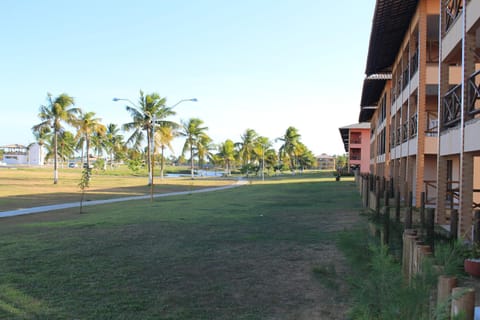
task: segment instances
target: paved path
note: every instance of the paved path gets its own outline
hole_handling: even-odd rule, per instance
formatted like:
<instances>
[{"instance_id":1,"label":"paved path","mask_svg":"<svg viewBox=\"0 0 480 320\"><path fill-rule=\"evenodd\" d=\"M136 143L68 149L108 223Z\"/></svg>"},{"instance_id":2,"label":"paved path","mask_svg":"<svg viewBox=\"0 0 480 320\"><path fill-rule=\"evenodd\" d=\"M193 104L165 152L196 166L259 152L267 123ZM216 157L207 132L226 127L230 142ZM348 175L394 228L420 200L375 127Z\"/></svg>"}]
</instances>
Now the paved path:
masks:
<instances>
[{"instance_id":1,"label":"paved path","mask_svg":"<svg viewBox=\"0 0 480 320\"><path fill-rule=\"evenodd\" d=\"M79 207L81 202L70 202L72 203L67 203L51 205L20 209L8 211L0 211L0 218L22 215L31 214L63 209ZM153 196L154 198L171 196L180 195L185 195L195 193L199 193L223 190L237 187L245 184L248 182L243 180L239 180L234 184L226 186L208 188L190 191L172 192L171 193L155 194ZM88 201L83 201L83 206L88 206L111 203L134 200L149 199L152 195L144 195L140 196L134 196L117 198L111 199Z\"/></svg>"}]
</instances>

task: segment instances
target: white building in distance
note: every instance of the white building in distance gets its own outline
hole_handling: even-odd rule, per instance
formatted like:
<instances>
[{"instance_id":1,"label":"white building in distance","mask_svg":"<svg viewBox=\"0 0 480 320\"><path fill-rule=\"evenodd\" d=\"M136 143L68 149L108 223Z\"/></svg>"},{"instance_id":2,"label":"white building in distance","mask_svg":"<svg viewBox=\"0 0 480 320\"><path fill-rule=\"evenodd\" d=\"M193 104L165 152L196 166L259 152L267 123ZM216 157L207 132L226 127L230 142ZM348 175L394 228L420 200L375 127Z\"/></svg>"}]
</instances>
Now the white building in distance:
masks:
<instances>
[{"instance_id":1,"label":"white building in distance","mask_svg":"<svg viewBox=\"0 0 480 320\"><path fill-rule=\"evenodd\" d=\"M8 145L4 146L0 146L0 148L3 152L3 161L8 165L43 165L45 160L45 154L42 147L37 143L33 143L28 146L25 146L17 144Z\"/></svg>"}]
</instances>

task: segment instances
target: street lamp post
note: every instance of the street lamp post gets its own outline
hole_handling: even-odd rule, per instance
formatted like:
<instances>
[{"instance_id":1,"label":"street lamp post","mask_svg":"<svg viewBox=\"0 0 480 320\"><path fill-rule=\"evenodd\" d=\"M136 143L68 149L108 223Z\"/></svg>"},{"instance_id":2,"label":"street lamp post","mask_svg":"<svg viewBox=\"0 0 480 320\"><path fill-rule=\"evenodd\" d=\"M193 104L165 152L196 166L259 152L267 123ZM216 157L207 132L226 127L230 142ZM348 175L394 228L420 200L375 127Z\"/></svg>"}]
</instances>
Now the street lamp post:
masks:
<instances>
[{"instance_id":1,"label":"street lamp post","mask_svg":"<svg viewBox=\"0 0 480 320\"><path fill-rule=\"evenodd\" d=\"M151 192L151 201L153 201L154 181L154 156L155 146L154 142L155 132L155 126L157 122L156 114L150 114L151 124L150 149L148 150L150 154L149 160L149 183L151 187L150 194ZM191 98L189 99L183 99L179 101L169 108L172 109L181 103L189 101L193 102L197 102L199 100L196 98ZM137 105L130 100L125 98L119 98L115 97L112 99L114 102L121 101L127 101L138 109L141 109Z\"/></svg>"}]
</instances>

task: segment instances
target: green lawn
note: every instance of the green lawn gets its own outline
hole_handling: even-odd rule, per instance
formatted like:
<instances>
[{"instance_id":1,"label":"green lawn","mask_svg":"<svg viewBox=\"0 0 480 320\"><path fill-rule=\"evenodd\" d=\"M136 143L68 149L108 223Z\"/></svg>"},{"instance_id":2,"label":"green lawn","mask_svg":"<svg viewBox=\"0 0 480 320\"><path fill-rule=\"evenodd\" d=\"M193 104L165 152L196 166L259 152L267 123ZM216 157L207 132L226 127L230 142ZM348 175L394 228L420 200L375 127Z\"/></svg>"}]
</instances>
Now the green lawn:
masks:
<instances>
[{"instance_id":1,"label":"green lawn","mask_svg":"<svg viewBox=\"0 0 480 320\"><path fill-rule=\"evenodd\" d=\"M0 319L313 319L343 319L348 305L348 291L344 279L348 269L343 258L334 245L338 233L359 223L360 199L354 183L350 181L337 182L314 175L307 175L256 183L230 190L157 199L152 203L148 201L134 201L86 208L86 214L75 214L76 210L0 220Z\"/></svg>"}]
</instances>

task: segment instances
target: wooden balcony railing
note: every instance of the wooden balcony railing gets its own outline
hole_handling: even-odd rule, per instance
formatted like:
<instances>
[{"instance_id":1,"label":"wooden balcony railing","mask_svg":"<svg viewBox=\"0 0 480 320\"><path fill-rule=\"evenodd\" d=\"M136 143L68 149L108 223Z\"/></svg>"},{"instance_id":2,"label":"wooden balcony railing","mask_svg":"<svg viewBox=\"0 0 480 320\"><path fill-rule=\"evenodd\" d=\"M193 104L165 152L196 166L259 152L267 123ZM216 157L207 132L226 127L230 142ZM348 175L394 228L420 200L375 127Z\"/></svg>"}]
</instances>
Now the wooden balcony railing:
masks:
<instances>
[{"instance_id":1,"label":"wooden balcony railing","mask_svg":"<svg viewBox=\"0 0 480 320\"><path fill-rule=\"evenodd\" d=\"M410 138L416 137L418 128L417 123L417 113L416 113L410 117L409 126L409 130Z\"/></svg>"},{"instance_id":2,"label":"wooden balcony railing","mask_svg":"<svg viewBox=\"0 0 480 320\"><path fill-rule=\"evenodd\" d=\"M418 49L416 49L410 60L410 80L417 71L418 69Z\"/></svg>"},{"instance_id":3,"label":"wooden balcony railing","mask_svg":"<svg viewBox=\"0 0 480 320\"><path fill-rule=\"evenodd\" d=\"M438 132L438 119L437 112L427 111L426 116L426 128L427 128L425 132L426 134L426 136L436 136Z\"/></svg>"},{"instance_id":4,"label":"wooden balcony railing","mask_svg":"<svg viewBox=\"0 0 480 320\"><path fill-rule=\"evenodd\" d=\"M442 118L442 122L441 129L449 128L454 126L460 122L461 110L461 94L462 86L458 85L453 88L447 92L447 94L443 97L442 102L441 108Z\"/></svg>"},{"instance_id":5,"label":"wooden balcony railing","mask_svg":"<svg viewBox=\"0 0 480 320\"><path fill-rule=\"evenodd\" d=\"M459 190L458 186L459 182L457 181L447 181L447 200L450 208L453 209L459 202ZM426 202L427 205L435 205L437 198L436 199L437 182L433 180L424 180L424 186ZM480 208L480 203L472 202L472 209ZM472 191L475 195L475 193L480 193L480 189L473 189Z\"/></svg>"},{"instance_id":6,"label":"wooden balcony railing","mask_svg":"<svg viewBox=\"0 0 480 320\"><path fill-rule=\"evenodd\" d=\"M402 124L402 142L406 142L408 140L409 136L408 126L408 122L406 122Z\"/></svg>"},{"instance_id":7,"label":"wooden balcony railing","mask_svg":"<svg viewBox=\"0 0 480 320\"><path fill-rule=\"evenodd\" d=\"M468 84L468 109L469 115L473 116L478 113L480 113L480 70L472 74L469 79Z\"/></svg>"},{"instance_id":8,"label":"wooden balcony railing","mask_svg":"<svg viewBox=\"0 0 480 320\"><path fill-rule=\"evenodd\" d=\"M455 21L462 11L463 9L463 1L461 0L447 0L446 2L445 15L445 32L447 32L451 27Z\"/></svg>"},{"instance_id":9,"label":"wooden balcony railing","mask_svg":"<svg viewBox=\"0 0 480 320\"><path fill-rule=\"evenodd\" d=\"M436 204L437 196L436 198L437 182L434 180L424 180L425 200L425 204L428 205L434 205Z\"/></svg>"},{"instance_id":10,"label":"wooden balcony railing","mask_svg":"<svg viewBox=\"0 0 480 320\"><path fill-rule=\"evenodd\" d=\"M402 78L403 82L402 88L405 89L409 82L410 77L409 76L409 67L407 66L403 72Z\"/></svg>"}]
</instances>

